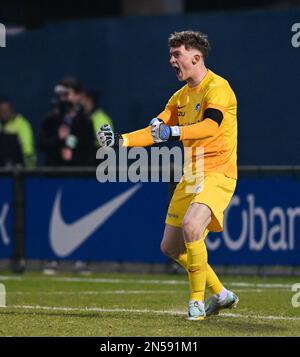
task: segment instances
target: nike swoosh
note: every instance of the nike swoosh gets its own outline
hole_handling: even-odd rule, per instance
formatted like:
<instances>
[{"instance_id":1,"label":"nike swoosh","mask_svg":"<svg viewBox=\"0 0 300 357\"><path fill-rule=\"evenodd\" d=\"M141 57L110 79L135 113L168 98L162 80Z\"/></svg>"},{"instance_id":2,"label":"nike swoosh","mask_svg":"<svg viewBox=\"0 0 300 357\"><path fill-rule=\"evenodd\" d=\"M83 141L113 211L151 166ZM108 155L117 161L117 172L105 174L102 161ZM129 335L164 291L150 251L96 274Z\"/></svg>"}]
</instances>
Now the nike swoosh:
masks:
<instances>
[{"instance_id":1,"label":"nike swoosh","mask_svg":"<svg viewBox=\"0 0 300 357\"><path fill-rule=\"evenodd\" d=\"M186 105L182 106L177 106L177 109L181 109L185 107Z\"/></svg>"},{"instance_id":2,"label":"nike swoosh","mask_svg":"<svg viewBox=\"0 0 300 357\"><path fill-rule=\"evenodd\" d=\"M67 224L64 220L61 214L61 201L62 191L60 190L56 195L51 217L49 230L51 247L58 257L65 257L69 255L79 247L83 243L101 226L132 196L141 188L142 184L137 184L131 188L102 205L93 211L87 214L81 218L70 224Z\"/></svg>"}]
</instances>

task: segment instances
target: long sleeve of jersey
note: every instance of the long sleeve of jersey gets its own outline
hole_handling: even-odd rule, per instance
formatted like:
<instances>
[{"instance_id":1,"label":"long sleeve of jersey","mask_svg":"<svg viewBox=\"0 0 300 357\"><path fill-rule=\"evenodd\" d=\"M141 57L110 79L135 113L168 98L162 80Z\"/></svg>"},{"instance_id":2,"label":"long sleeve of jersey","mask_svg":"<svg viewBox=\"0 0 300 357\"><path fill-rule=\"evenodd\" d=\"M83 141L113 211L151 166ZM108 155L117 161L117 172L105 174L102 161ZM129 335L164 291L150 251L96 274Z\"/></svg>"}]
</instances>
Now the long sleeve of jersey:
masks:
<instances>
[{"instance_id":1,"label":"long sleeve of jersey","mask_svg":"<svg viewBox=\"0 0 300 357\"><path fill-rule=\"evenodd\" d=\"M122 134L123 142L123 146L128 147L143 147L150 146L154 144L153 138L151 134L151 129L149 125L148 127L132 132L124 134Z\"/></svg>"},{"instance_id":2,"label":"long sleeve of jersey","mask_svg":"<svg viewBox=\"0 0 300 357\"><path fill-rule=\"evenodd\" d=\"M203 139L208 138L214 136L219 127L218 125L214 120L207 118L206 119L199 123L194 124L181 127L181 131L180 140L199 139Z\"/></svg>"},{"instance_id":3,"label":"long sleeve of jersey","mask_svg":"<svg viewBox=\"0 0 300 357\"><path fill-rule=\"evenodd\" d=\"M154 144L153 138L151 134L151 127L150 126L130 133L122 134L123 140L123 146L130 147L143 147L150 146ZM165 108L165 109L156 117L164 121L164 123L170 126L178 124L178 117L177 108L174 101L172 96Z\"/></svg>"}]
</instances>

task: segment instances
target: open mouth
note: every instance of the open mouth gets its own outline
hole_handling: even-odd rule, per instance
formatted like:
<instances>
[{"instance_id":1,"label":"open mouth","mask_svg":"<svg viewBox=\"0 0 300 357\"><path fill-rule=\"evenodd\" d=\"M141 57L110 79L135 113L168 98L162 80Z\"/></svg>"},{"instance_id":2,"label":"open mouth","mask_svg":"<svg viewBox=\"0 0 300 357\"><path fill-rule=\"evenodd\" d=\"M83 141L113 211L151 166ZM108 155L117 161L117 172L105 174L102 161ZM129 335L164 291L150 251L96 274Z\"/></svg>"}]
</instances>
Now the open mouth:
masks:
<instances>
[{"instance_id":1,"label":"open mouth","mask_svg":"<svg viewBox=\"0 0 300 357\"><path fill-rule=\"evenodd\" d=\"M181 71L180 71L179 67L173 66L175 67L173 67L175 71L177 76L179 75Z\"/></svg>"}]
</instances>

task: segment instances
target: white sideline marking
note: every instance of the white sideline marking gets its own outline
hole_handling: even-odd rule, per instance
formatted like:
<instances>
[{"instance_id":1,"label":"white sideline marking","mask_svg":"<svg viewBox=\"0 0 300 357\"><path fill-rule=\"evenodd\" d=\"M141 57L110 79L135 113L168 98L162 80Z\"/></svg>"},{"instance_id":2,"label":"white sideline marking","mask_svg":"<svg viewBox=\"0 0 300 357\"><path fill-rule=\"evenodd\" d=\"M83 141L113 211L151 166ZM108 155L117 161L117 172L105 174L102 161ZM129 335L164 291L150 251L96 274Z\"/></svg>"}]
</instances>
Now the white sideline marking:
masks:
<instances>
[{"instance_id":1,"label":"white sideline marking","mask_svg":"<svg viewBox=\"0 0 300 357\"><path fill-rule=\"evenodd\" d=\"M95 295L114 295L114 294L118 295L151 294L184 294L188 292L184 290L106 290L104 291L39 291L34 294L38 295ZM234 291L238 293L251 293L249 292L258 293L265 293L267 290L259 289L235 289ZM31 295L35 293L27 291L11 291L6 294L13 295Z\"/></svg>"},{"instance_id":2,"label":"white sideline marking","mask_svg":"<svg viewBox=\"0 0 300 357\"><path fill-rule=\"evenodd\" d=\"M177 285L188 285L188 281L182 280L158 280L126 279L120 279L98 278L90 278L68 277L57 277L51 279L57 281L70 282L105 283L123 283L146 284L150 284L157 285L155 284ZM243 282L227 282L223 284L226 285L241 287L264 288L280 288L291 289L292 284L277 284L279 283L273 284L249 283Z\"/></svg>"},{"instance_id":3,"label":"white sideline marking","mask_svg":"<svg viewBox=\"0 0 300 357\"><path fill-rule=\"evenodd\" d=\"M0 283L0 307L6 307L6 288L4 284Z\"/></svg>"},{"instance_id":4,"label":"white sideline marking","mask_svg":"<svg viewBox=\"0 0 300 357\"><path fill-rule=\"evenodd\" d=\"M160 310L138 309L126 309L120 308L112 309L92 307L81 308L73 307L62 307L42 306L38 305L34 306L30 305L12 305L6 307L8 308L25 309L45 310L56 311L69 311L92 312L114 312L118 313L122 312L135 313L143 313L164 314L171 315L186 314L186 312L173 310Z\"/></svg>"},{"instance_id":5,"label":"white sideline marking","mask_svg":"<svg viewBox=\"0 0 300 357\"><path fill-rule=\"evenodd\" d=\"M81 295L85 295L118 294L122 295L123 294L159 294L163 293L167 294L171 293L173 294L184 293L186 294L187 292L183 290L111 290L109 291L52 291L54 292L48 291L39 291L34 294L39 295L39 294L54 295L70 295L74 294ZM13 292L8 292L8 294L14 295L23 295L28 294L32 295L33 293L34 292L24 291L11 291Z\"/></svg>"},{"instance_id":6,"label":"white sideline marking","mask_svg":"<svg viewBox=\"0 0 300 357\"><path fill-rule=\"evenodd\" d=\"M120 308L112 309L92 307L81 308L73 307L65 307L43 306L35 305L37 306L27 305L10 305L1 309L24 309L37 310L60 311L69 311L88 312L119 313L123 312L132 313L138 313L155 314L176 316L177 315L186 315L186 311L178 310L160 310L138 309L122 309ZM247 315L231 313L222 313L218 315L227 318L243 318L273 320L281 320L296 321L300 321L300 317L283 316L261 315Z\"/></svg>"},{"instance_id":7,"label":"white sideline marking","mask_svg":"<svg viewBox=\"0 0 300 357\"><path fill-rule=\"evenodd\" d=\"M139 279L107 278L92 278L70 277L31 277L30 280L42 280L62 282L70 282L93 283L107 283L118 284L122 283L145 284L151 284L155 285L159 284L166 285L188 285L188 280L151 280ZM292 284L274 283L268 283L264 284L260 283L236 282L225 282L224 285L240 287L242 288L244 287L274 289L291 289ZM0 276L0 280L22 280L22 277L6 276Z\"/></svg>"},{"instance_id":8,"label":"white sideline marking","mask_svg":"<svg viewBox=\"0 0 300 357\"><path fill-rule=\"evenodd\" d=\"M9 276L0 276L0 281L3 280L3 281L8 280L21 280L22 278L23 277Z\"/></svg>"},{"instance_id":9,"label":"white sideline marking","mask_svg":"<svg viewBox=\"0 0 300 357\"><path fill-rule=\"evenodd\" d=\"M247 315L230 313L223 314L225 313L221 313L218 315L224 317L243 318L252 318L257 319L276 320L281 320L296 321L300 321L300 317L282 316L278 316L266 315L268 316L262 315Z\"/></svg>"},{"instance_id":10,"label":"white sideline marking","mask_svg":"<svg viewBox=\"0 0 300 357\"><path fill-rule=\"evenodd\" d=\"M267 288L275 289L273 288L291 289L292 285L293 284L289 284L271 283L267 284L257 283L236 282L229 282L224 284L233 286L242 287L249 287L264 288L269 289Z\"/></svg>"},{"instance_id":11,"label":"white sideline marking","mask_svg":"<svg viewBox=\"0 0 300 357\"><path fill-rule=\"evenodd\" d=\"M132 279L121 279L99 278L88 278L66 277L57 277L55 278L51 278L51 280L56 281L68 282L99 283L114 283L118 284L123 283L146 284L158 284L175 285L182 284L187 285L188 283L187 281L181 280L154 280Z\"/></svg>"}]
</instances>

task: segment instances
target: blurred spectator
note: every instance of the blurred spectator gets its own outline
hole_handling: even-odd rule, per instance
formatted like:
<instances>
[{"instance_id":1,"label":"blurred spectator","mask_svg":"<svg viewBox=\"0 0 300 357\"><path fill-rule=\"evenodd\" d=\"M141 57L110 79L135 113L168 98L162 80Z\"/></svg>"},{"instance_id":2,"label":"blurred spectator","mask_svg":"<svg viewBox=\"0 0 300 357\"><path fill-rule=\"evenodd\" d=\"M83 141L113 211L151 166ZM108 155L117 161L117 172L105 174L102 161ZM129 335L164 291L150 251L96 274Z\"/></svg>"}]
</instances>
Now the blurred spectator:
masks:
<instances>
[{"instance_id":1,"label":"blurred spectator","mask_svg":"<svg viewBox=\"0 0 300 357\"><path fill-rule=\"evenodd\" d=\"M93 125L95 135L96 133L103 124L109 124L114 131L114 126L111 118L105 113L103 109L99 107L98 103L99 103L100 92L96 90L90 89L91 90L86 90L83 94L81 103L82 103L84 110L85 114L89 117L91 118Z\"/></svg>"},{"instance_id":2,"label":"blurred spectator","mask_svg":"<svg viewBox=\"0 0 300 357\"><path fill-rule=\"evenodd\" d=\"M39 143L40 149L46 154L46 165L51 166L83 166L92 165L95 161L95 145L92 121L85 116L81 103L83 89L79 79L72 77L65 77L55 88L55 93L57 97L53 103L52 111L46 117L41 126L40 131Z\"/></svg>"},{"instance_id":3,"label":"blurred spectator","mask_svg":"<svg viewBox=\"0 0 300 357\"><path fill-rule=\"evenodd\" d=\"M0 98L0 121L1 141L6 150L4 155L3 149L1 154L4 164L20 164L24 163L26 167L34 167L36 164L36 157L32 129L30 123L23 115L15 113L12 103L8 98ZM19 152L18 145L20 145L21 153ZM15 135L18 139L16 141Z\"/></svg>"},{"instance_id":4,"label":"blurred spectator","mask_svg":"<svg viewBox=\"0 0 300 357\"><path fill-rule=\"evenodd\" d=\"M15 134L9 134L2 132L1 127L0 129L0 167L10 167L14 166L19 165L23 166L24 164L23 156L21 147L18 136Z\"/></svg>"},{"instance_id":5,"label":"blurred spectator","mask_svg":"<svg viewBox=\"0 0 300 357\"><path fill-rule=\"evenodd\" d=\"M46 156L46 165L51 166L85 166L94 164L96 155L95 138L91 119L85 114L81 104L83 92L83 87L79 80L73 77L65 77L54 89L56 97L52 102L52 111L47 116L41 125L39 143L41 150L45 152ZM46 275L54 275L58 273L60 264L56 261L49 261L44 265L43 272ZM74 264L74 272L81 274L88 274L90 271L86 263L79 261Z\"/></svg>"}]
</instances>

